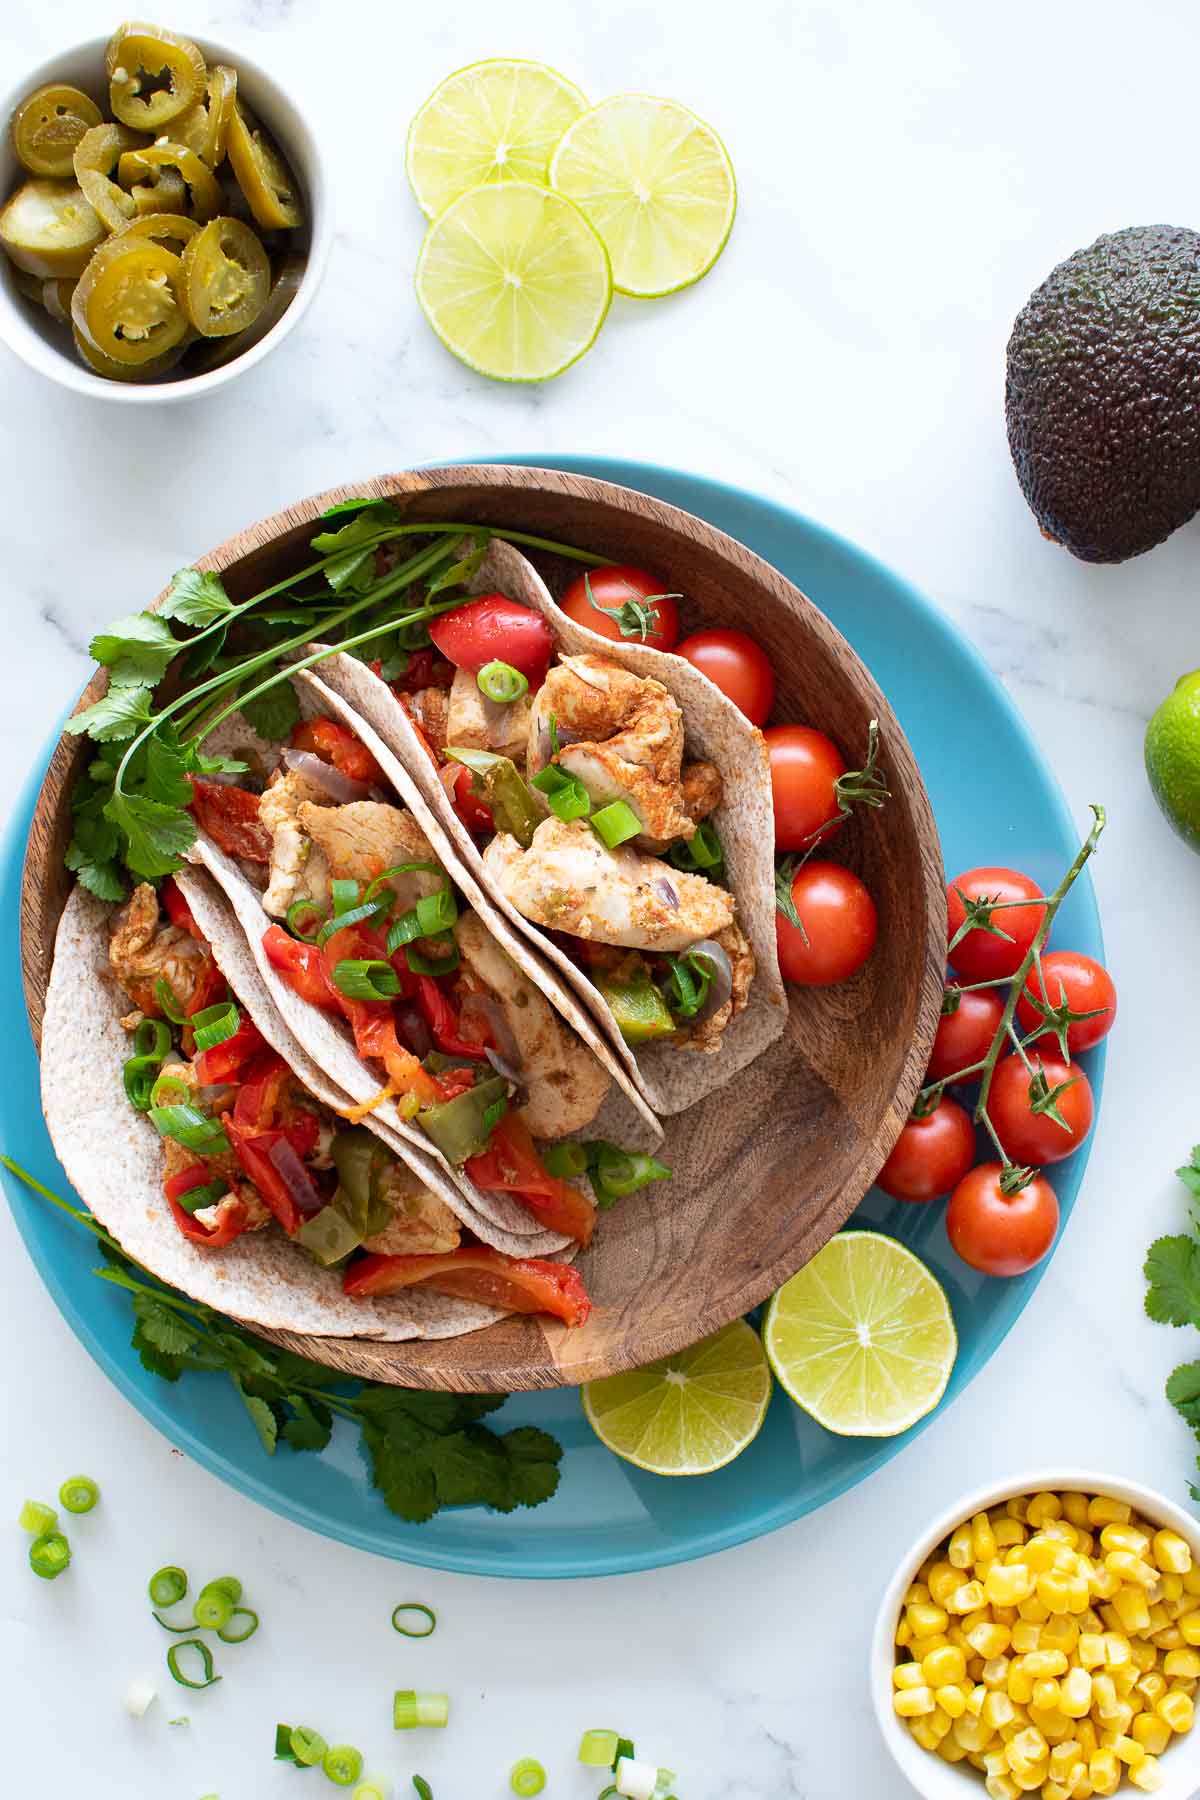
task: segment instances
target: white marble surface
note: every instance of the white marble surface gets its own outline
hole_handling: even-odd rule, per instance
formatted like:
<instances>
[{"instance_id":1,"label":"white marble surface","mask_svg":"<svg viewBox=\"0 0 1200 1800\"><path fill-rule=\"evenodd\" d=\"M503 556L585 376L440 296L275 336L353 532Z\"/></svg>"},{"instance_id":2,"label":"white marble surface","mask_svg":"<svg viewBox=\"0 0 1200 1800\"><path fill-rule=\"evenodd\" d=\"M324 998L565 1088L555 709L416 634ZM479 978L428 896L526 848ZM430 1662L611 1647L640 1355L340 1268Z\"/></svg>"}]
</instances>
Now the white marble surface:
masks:
<instances>
[{"instance_id":1,"label":"white marble surface","mask_svg":"<svg viewBox=\"0 0 1200 1800\"><path fill-rule=\"evenodd\" d=\"M0 805L8 806L56 713L84 676L90 630L145 601L178 564L295 496L394 466L493 451L624 453L698 469L761 489L839 528L909 575L973 637L1027 714L1081 819L1092 796L1107 801L1112 825L1095 872L1122 1009L1091 1166L1072 1227L1018 1329L958 1404L866 1486L777 1536L700 1565L596 1584L522 1586L425 1573L406 1581L380 1562L286 1525L189 1464L122 1402L63 1324L0 1213L0 1311L4 1332L0 1534L26 1491L50 1493L69 1465L95 1471L106 1491L73 1576L51 1588L30 1582L15 1529L0 1562L0 1685L5 1793L81 1791L99 1800L283 1800L298 1778L264 1761L264 1732L279 1712L328 1720L403 1777L421 1767L439 1800L500 1800L513 1756L541 1753L563 1800L595 1794L570 1763L577 1730L603 1716L628 1725L685 1771L680 1800L890 1800L908 1791L887 1760L870 1717L863 1662L877 1593L901 1548L960 1489L1039 1462L1108 1464L1181 1495L1192 1446L1160 1395L1183 1339L1143 1321L1140 1264L1147 1241L1182 1216L1170 1170L1200 1133L1194 1070L1200 1057L1200 866L1158 820L1140 770L1144 718L1180 671L1200 662L1196 526L1124 569L1088 569L1041 541L1012 478L1002 428L1003 347L1014 312L1056 259L1103 230L1158 219L1198 223L1193 84L1200 29L1192 0L1011 0L1001 9L945 0L699 0L581 7L543 0L416 9L370 0L196 0L172 22L243 45L307 100L329 157L340 230L326 287L300 333L263 370L208 403L135 414L61 394L0 354L0 484L7 495L0 665ZM500 51L550 59L597 96L629 86L676 94L720 125L740 175L741 213L725 260L703 286L661 307L618 306L596 350L562 382L532 391L488 385L445 356L416 313L409 279L421 225L402 183L402 124L439 77L458 64ZM271 1634L222 1688L129 1722L118 1706L127 1679L160 1663L141 1597L146 1570L177 1551L182 1534L194 1565L249 1570ZM378 1732L378 1696L401 1679L394 1640L378 1619L380 1598L408 1586L443 1612L422 1678L456 1693L456 1727L409 1763ZM85 0L0 11L3 79L113 22Z\"/></svg>"}]
</instances>

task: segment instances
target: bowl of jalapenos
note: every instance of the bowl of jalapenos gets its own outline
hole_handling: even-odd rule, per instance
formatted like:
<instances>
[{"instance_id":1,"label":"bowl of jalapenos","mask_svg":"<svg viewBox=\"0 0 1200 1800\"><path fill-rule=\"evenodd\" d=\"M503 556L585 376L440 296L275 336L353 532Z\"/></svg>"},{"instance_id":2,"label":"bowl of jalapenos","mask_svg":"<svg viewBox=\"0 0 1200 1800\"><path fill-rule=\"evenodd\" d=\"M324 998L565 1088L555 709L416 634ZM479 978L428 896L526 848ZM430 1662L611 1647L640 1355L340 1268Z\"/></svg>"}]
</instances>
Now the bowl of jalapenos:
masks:
<instances>
[{"instance_id":1,"label":"bowl of jalapenos","mask_svg":"<svg viewBox=\"0 0 1200 1800\"><path fill-rule=\"evenodd\" d=\"M26 77L0 106L0 338L29 365L74 390L139 403L185 398L212 389L259 362L299 323L319 284L332 238L321 167L313 137L296 107L274 80L239 52L145 23L124 23L111 35L63 52Z\"/></svg>"}]
</instances>

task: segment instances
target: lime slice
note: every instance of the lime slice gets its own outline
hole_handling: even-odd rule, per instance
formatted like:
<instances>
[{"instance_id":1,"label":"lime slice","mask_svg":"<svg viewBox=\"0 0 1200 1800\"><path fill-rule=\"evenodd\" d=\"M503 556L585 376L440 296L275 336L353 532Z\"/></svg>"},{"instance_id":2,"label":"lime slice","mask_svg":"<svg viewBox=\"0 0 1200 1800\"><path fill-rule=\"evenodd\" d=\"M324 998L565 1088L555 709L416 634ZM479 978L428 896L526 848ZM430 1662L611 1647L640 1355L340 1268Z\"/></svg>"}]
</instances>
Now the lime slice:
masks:
<instances>
[{"instance_id":1,"label":"lime slice","mask_svg":"<svg viewBox=\"0 0 1200 1800\"><path fill-rule=\"evenodd\" d=\"M715 264L730 234L736 209L736 186L733 169L721 140L712 129L681 104L651 96L633 94L614 97L584 113L565 132L550 162L550 185L576 202L595 226L608 248L618 292L645 299L669 294L699 280Z\"/></svg>"},{"instance_id":2,"label":"lime slice","mask_svg":"<svg viewBox=\"0 0 1200 1800\"><path fill-rule=\"evenodd\" d=\"M769 1362L786 1393L828 1430L847 1436L892 1436L901 1433L934 1408L944 1391L957 1354L957 1337L944 1289L919 1259L892 1239L870 1231L851 1231L836 1236L770 1300L762 1333Z\"/></svg>"},{"instance_id":3,"label":"lime slice","mask_svg":"<svg viewBox=\"0 0 1200 1800\"><path fill-rule=\"evenodd\" d=\"M409 126L405 167L418 204L429 219L436 218L454 199L477 185L515 179L545 183L550 155L565 130L587 107L587 99L573 83L543 64L515 59L494 59L473 64L450 75L425 102Z\"/></svg>"},{"instance_id":4,"label":"lime slice","mask_svg":"<svg viewBox=\"0 0 1200 1800\"><path fill-rule=\"evenodd\" d=\"M417 296L428 321L449 350L478 372L509 381L541 381L559 374L585 353L594 341L610 305L613 284L607 255L600 238L573 203L541 186L523 181L476 187L453 202L428 229L417 261Z\"/></svg>"},{"instance_id":5,"label":"lime slice","mask_svg":"<svg viewBox=\"0 0 1200 1800\"><path fill-rule=\"evenodd\" d=\"M693 1347L640 1369L587 1383L581 1390L586 1417L605 1447L638 1467L663 1476L689 1476L711 1473L735 1459L756 1438L767 1411L773 1384L759 1337L748 1324L739 1320Z\"/></svg>"}]
</instances>

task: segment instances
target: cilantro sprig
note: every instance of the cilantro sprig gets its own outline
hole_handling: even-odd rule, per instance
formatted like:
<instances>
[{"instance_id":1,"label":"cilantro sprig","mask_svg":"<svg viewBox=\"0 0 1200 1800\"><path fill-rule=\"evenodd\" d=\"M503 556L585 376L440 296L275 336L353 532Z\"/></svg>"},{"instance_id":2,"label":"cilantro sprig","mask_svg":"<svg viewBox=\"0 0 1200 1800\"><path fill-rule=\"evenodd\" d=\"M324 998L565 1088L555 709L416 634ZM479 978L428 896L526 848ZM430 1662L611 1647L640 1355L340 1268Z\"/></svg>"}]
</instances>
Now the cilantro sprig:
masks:
<instances>
[{"instance_id":1,"label":"cilantro sprig","mask_svg":"<svg viewBox=\"0 0 1200 1800\"><path fill-rule=\"evenodd\" d=\"M54 1194L5 1155L0 1161L29 1188L73 1218L96 1238L104 1264L93 1273L130 1294L133 1319L132 1345L147 1371L173 1384L190 1372L223 1376L233 1384L269 1456L282 1444L297 1453L325 1451L339 1418L357 1429L376 1485L391 1512L411 1523L426 1523L445 1505L483 1504L504 1513L550 1500L559 1485L562 1448L552 1436L532 1426L497 1432L483 1421L502 1406L508 1396L443 1393L366 1382L348 1383L342 1375L265 1341L208 1306L184 1298L145 1273L89 1213Z\"/></svg>"},{"instance_id":2,"label":"cilantro sprig","mask_svg":"<svg viewBox=\"0 0 1200 1800\"><path fill-rule=\"evenodd\" d=\"M1190 1162L1175 1172L1190 1194L1189 1209L1190 1233L1165 1236L1152 1243L1143 1270L1148 1285L1144 1303L1146 1315L1159 1324L1200 1327L1200 1144L1192 1149ZM1180 1364L1166 1381L1166 1397L1200 1440L1200 1359ZM1191 1496L1200 1501L1200 1483L1189 1483Z\"/></svg>"}]
</instances>

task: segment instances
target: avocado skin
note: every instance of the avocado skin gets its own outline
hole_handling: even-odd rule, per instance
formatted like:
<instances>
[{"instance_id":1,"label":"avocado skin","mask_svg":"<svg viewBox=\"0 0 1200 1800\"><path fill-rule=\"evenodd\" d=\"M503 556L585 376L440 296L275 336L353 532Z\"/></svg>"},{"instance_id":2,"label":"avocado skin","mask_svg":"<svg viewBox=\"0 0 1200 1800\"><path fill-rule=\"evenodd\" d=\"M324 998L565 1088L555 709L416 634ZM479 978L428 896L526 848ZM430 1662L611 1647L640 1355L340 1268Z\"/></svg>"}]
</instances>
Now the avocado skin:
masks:
<instances>
[{"instance_id":1,"label":"avocado skin","mask_svg":"<svg viewBox=\"0 0 1200 1800\"><path fill-rule=\"evenodd\" d=\"M1185 228L1154 224L1103 236L1056 267L1019 314L1007 347L1006 415L1010 448L1021 488L1044 533L1087 562L1119 562L1153 548L1200 510L1200 234Z\"/></svg>"}]
</instances>

